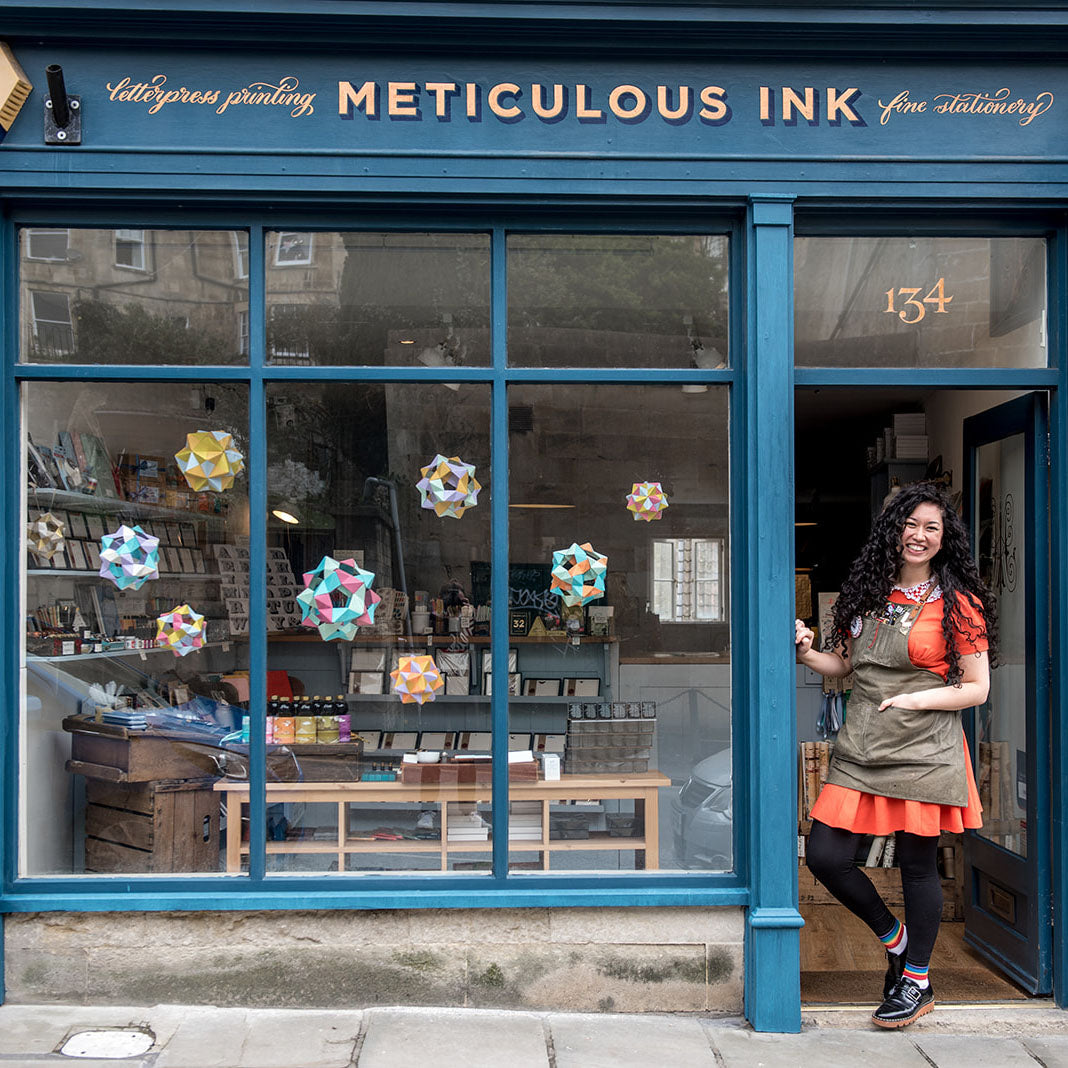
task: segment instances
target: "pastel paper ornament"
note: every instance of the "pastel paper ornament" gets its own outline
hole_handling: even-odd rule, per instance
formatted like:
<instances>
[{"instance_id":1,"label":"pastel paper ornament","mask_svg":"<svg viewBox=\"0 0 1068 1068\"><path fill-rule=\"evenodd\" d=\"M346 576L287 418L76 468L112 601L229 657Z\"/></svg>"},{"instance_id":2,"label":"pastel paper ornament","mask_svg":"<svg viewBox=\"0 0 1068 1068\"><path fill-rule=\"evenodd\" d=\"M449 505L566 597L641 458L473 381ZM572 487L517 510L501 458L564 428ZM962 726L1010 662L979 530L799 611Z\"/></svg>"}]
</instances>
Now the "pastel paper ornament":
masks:
<instances>
[{"instance_id":1,"label":"pastel paper ornament","mask_svg":"<svg viewBox=\"0 0 1068 1068\"><path fill-rule=\"evenodd\" d=\"M416 703L421 705L427 702L435 700L438 692L443 688L444 682L432 656L428 655L416 656L401 655L398 660L398 667L390 673L393 692L399 695L402 703Z\"/></svg>"},{"instance_id":2,"label":"pastel paper ornament","mask_svg":"<svg viewBox=\"0 0 1068 1068\"><path fill-rule=\"evenodd\" d=\"M317 627L323 639L354 639L358 625L373 625L376 607L382 599L371 587L375 577L373 573L364 570L351 558L339 561L325 555L317 567L303 575L305 589L296 597L302 608L302 624L309 627Z\"/></svg>"},{"instance_id":3,"label":"pastel paper ornament","mask_svg":"<svg viewBox=\"0 0 1068 1068\"><path fill-rule=\"evenodd\" d=\"M66 528L64 523L49 511L40 515L26 526L27 546L38 558L49 561L59 552L64 549Z\"/></svg>"},{"instance_id":4,"label":"pastel paper ornament","mask_svg":"<svg viewBox=\"0 0 1068 1068\"><path fill-rule=\"evenodd\" d=\"M421 507L433 511L440 517L449 516L460 519L466 509L477 505L477 495L482 487L475 477L475 466L466 463L458 457L448 457L438 454L428 465L420 469L423 477L417 484L421 497Z\"/></svg>"},{"instance_id":5,"label":"pastel paper ornament","mask_svg":"<svg viewBox=\"0 0 1068 1068\"><path fill-rule=\"evenodd\" d=\"M178 656L184 656L204 645L205 617L195 611L187 604L182 604L160 615L157 619L156 645L170 649Z\"/></svg>"},{"instance_id":6,"label":"pastel paper ornament","mask_svg":"<svg viewBox=\"0 0 1068 1068\"><path fill-rule=\"evenodd\" d=\"M570 606L584 605L605 595L605 583L607 568L607 556L594 550L590 543L573 544L567 549L554 551L550 590L559 594L564 604Z\"/></svg>"},{"instance_id":7,"label":"pastel paper ornament","mask_svg":"<svg viewBox=\"0 0 1068 1068\"><path fill-rule=\"evenodd\" d=\"M102 577L109 578L120 590L140 588L148 579L159 579L159 557L158 553L159 539L148 534L137 524L131 527L123 524L114 532L106 534L101 539L101 565L99 573Z\"/></svg>"},{"instance_id":8,"label":"pastel paper ornament","mask_svg":"<svg viewBox=\"0 0 1068 1068\"><path fill-rule=\"evenodd\" d=\"M628 510L632 512L635 521L644 521L649 522L661 519L664 510L669 506L667 498L660 482L641 482L632 484L632 492L626 497Z\"/></svg>"},{"instance_id":9,"label":"pastel paper ornament","mask_svg":"<svg viewBox=\"0 0 1068 1068\"><path fill-rule=\"evenodd\" d=\"M235 478L244 470L244 457L233 445L232 435L224 431L198 431L187 435L186 446L174 456L187 482L194 491L210 490L218 492L231 488Z\"/></svg>"}]
</instances>

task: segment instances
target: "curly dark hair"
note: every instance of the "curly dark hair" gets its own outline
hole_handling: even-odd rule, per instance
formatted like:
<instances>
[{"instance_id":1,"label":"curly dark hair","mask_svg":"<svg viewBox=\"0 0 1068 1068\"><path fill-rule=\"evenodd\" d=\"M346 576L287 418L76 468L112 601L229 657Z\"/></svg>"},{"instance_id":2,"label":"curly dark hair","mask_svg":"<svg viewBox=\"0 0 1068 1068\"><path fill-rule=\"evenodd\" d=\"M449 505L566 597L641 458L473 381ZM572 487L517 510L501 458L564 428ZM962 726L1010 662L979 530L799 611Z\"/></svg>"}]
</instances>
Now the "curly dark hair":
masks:
<instances>
[{"instance_id":1,"label":"curly dark hair","mask_svg":"<svg viewBox=\"0 0 1068 1068\"><path fill-rule=\"evenodd\" d=\"M943 531L941 548L932 561L931 570L942 590L943 606L942 630L946 645L948 669L947 685L960 685L963 675L954 636L961 635L971 642L986 635L992 668L997 665L998 625L996 598L981 578L970 548L968 531L955 509L942 483L918 482L905 487L891 498L874 522L868 539L852 566L833 609L833 624L824 644L824 648L838 648L845 644L854 618L885 606L900 570L902 535L906 521L920 504L929 503L937 505L942 513ZM959 605L962 596L981 614L984 626L978 627L964 615Z\"/></svg>"}]
</instances>

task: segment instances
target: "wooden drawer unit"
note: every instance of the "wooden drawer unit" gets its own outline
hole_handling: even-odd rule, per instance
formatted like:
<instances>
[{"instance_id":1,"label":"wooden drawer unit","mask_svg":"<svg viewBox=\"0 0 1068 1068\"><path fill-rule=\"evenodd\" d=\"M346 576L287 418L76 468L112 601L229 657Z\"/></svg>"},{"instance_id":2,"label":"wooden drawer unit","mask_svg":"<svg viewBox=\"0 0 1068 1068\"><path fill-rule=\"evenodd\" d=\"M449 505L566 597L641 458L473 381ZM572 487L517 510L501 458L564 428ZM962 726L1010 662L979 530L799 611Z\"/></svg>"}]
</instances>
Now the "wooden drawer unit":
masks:
<instances>
[{"instance_id":1,"label":"wooden drawer unit","mask_svg":"<svg viewBox=\"0 0 1068 1068\"><path fill-rule=\"evenodd\" d=\"M86 872L168 873L217 871L219 867L219 800L213 789L215 777L190 780L166 780L132 783L118 783L92 778L86 778L85 867Z\"/></svg>"}]
</instances>

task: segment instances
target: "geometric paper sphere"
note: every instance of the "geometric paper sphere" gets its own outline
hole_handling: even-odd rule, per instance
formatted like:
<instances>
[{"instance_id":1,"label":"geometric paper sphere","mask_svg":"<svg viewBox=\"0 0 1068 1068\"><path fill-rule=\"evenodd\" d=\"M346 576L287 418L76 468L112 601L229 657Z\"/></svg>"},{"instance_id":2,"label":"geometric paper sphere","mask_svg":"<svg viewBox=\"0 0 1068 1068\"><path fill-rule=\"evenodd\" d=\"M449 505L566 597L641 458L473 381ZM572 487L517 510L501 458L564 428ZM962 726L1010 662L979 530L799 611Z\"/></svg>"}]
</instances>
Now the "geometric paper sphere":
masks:
<instances>
[{"instance_id":1,"label":"geometric paper sphere","mask_svg":"<svg viewBox=\"0 0 1068 1068\"><path fill-rule=\"evenodd\" d=\"M216 492L228 489L233 485L235 476L244 471L244 457L234 446L232 436L224 431L198 431L187 435L186 446L176 454L175 458L189 485L195 491L211 490Z\"/></svg>"},{"instance_id":2,"label":"geometric paper sphere","mask_svg":"<svg viewBox=\"0 0 1068 1068\"><path fill-rule=\"evenodd\" d=\"M110 579L121 591L128 588L139 589L147 580L159 578L159 557L158 553L159 539L148 534L138 525L131 526L121 525L117 531L104 535L101 540L101 563L99 575Z\"/></svg>"},{"instance_id":3,"label":"geometric paper sphere","mask_svg":"<svg viewBox=\"0 0 1068 1068\"><path fill-rule=\"evenodd\" d=\"M155 641L158 646L169 648L178 656L183 656L204 645L205 617L194 611L187 603L176 607L160 615L157 619L157 632Z\"/></svg>"},{"instance_id":4,"label":"geometric paper sphere","mask_svg":"<svg viewBox=\"0 0 1068 1068\"><path fill-rule=\"evenodd\" d=\"M607 567L607 557L593 549L591 543L573 544L567 549L554 551L550 591L558 593L565 605L572 606L584 605L605 595L605 583Z\"/></svg>"},{"instance_id":5,"label":"geometric paper sphere","mask_svg":"<svg viewBox=\"0 0 1068 1068\"><path fill-rule=\"evenodd\" d=\"M373 625L376 606L381 602L381 598L371 587L376 575L360 568L353 558L337 561L325 555L317 567L303 575L305 587L296 599L302 606L302 624L309 627L317 627L322 638L353 640L358 625Z\"/></svg>"},{"instance_id":6,"label":"geometric paper sphere","mask_svg":"<svg viewBox=\"0 0 1068 1068\"><path fill-rule=\"evenodd\" d=\"M649 522L661 519L663 511L669 506L660 482L641 482L633 484L631 494L627 496L627 508L632 512L635 521L645 521Z\"/></svg>"},{"instance_id":7,"label":"geometric paper sphere","mask_svg":"<svg viewBox=\"0 0 1068 1068\"><path fill-rule=\"evenodd\" d=\"M477 505L477 495L482 487L475 477L475 467L464 462L458 457L447 458L438 453L428 465L420 469L423 477L417 484L421 497L421 508L433 510L438 517L450 516L460 519L466 509Z\"/></svg>"},{"instance_id":8,"label":"geometric paper sphere","mask_svg":"<svg viewBox=\"0 0 1068 1068\"><path fill-rule=\"evenodd\" d=\"M28 547L36 556L49 561L64 547L66 529L65 524L49 511L38 516L38 518L29 522L26 529Z\"/></svg>"},{"instance_id":9,"label":"geometric paper sphere","mask_svg":"<svg viewBox=\"0 0 1068 1068\"><path fill-rule=\"evenodd\" d=\"M417 703L421 705L436 698L437 692L443 688L443 679L431 655L414 656L402 656L398 659L398 667L390 673L393 692L399 695L402 703Z\"/></svg>"}]
</instances>

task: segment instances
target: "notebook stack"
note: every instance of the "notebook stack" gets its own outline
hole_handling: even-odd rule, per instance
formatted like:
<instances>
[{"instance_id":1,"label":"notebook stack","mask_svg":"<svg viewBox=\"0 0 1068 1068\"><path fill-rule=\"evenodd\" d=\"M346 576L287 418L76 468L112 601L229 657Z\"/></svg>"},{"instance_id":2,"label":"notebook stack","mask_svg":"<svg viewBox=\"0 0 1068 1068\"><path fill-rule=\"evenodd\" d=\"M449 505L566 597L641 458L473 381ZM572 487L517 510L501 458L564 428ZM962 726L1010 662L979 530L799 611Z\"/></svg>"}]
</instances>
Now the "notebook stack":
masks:
<instances>
[{"instance_id":1,"label":"notebook stack","mask_svg":"<svg viewBox=\"0 0 1068 1068\"><path fill-rule=\"evenodd\" d=\"M540 841L542 837L542 803L538 801L513 801L509 807L509 839L513 841Z\"/></svg>"},{"instance_id":2,"label":"notebook stack","mask_svg":"<svg viewBox=\"0 0 1068 1068\"><path fill-rule=\"evenodd\" d=\"M460 841L487 841L489 836L489 826L477 811L464 812L460 810L459 803L449 803L447 820L448 826L447 838L449 842Z\"/></svg>"},{"instance_id":3,"label":"notebook stack","mask_svg":"<svg viewBox=\"0 0 1068 1068\"><path fill-rule=\"evenodd\" d=\"M925 413L896 413L893 417L893 424L894 457L899 460L927 461L929 444L926 432Z\"/></svg>"}]
</instances>

